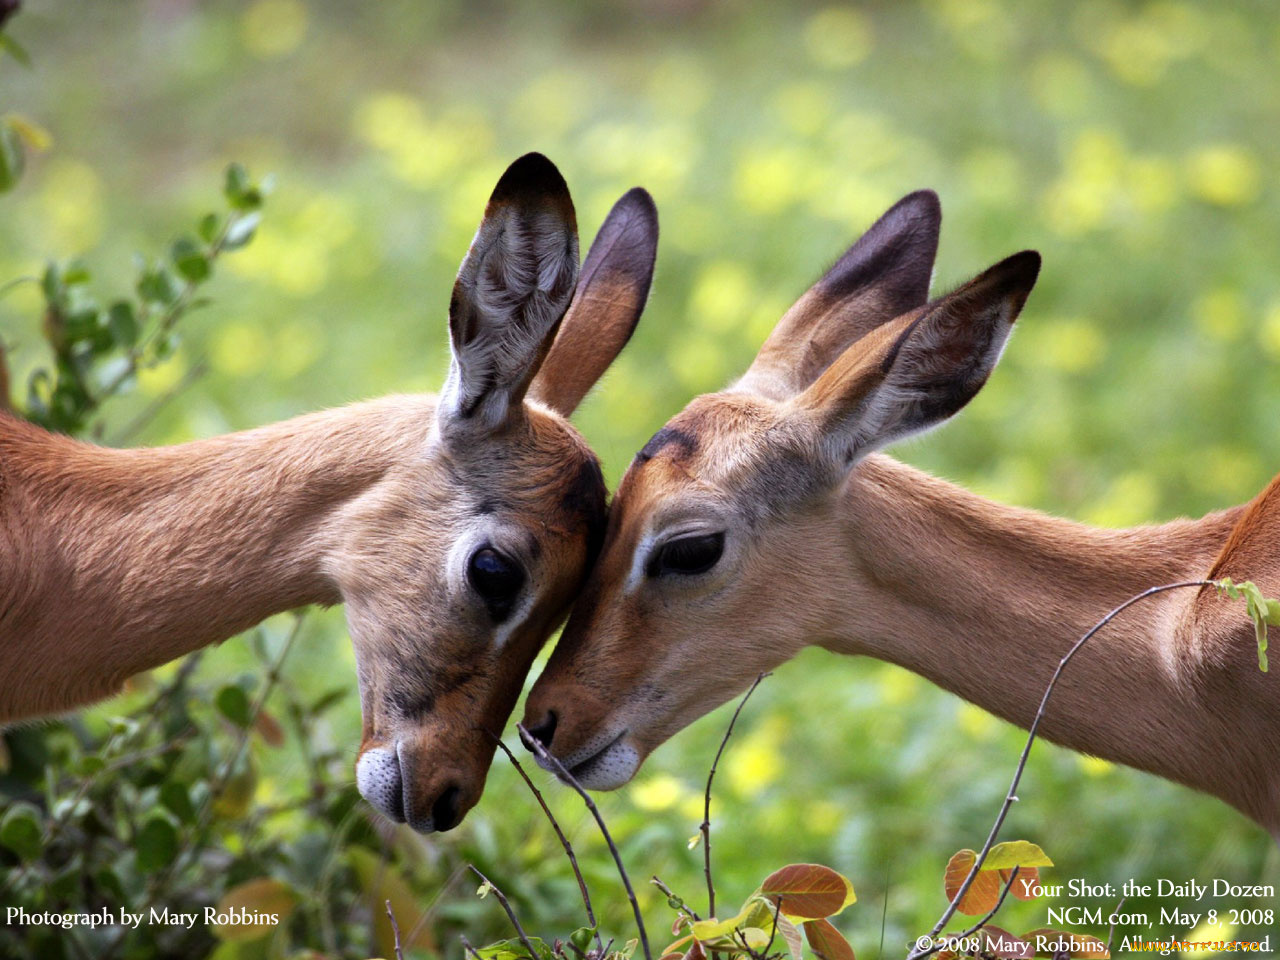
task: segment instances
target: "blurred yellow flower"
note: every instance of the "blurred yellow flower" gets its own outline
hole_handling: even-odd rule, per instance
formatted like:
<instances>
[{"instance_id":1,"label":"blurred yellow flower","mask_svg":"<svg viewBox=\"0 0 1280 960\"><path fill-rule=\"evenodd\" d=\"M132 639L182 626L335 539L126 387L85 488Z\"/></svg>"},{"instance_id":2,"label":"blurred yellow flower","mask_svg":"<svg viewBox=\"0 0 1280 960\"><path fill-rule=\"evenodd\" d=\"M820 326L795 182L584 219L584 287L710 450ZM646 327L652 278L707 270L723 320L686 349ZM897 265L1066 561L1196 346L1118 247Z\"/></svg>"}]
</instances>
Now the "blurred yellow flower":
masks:
<instances>
[{"instance_id":1,"label":"blurred yellow flower","mask_svg":"<svg viewBox=\"0 0 1280 960\"><path fill-rule=\"evenodd\" d=\"M755 297L754 283L745 266L737 261L715 260L705 265L699 272L694 282L689 301L689 315L698 326L719 333L725 333L742 327Z\"/></svg>"},{"instance_id":2,"label":"blurred yellow flower","mask_svg":"<svg viewBox=\"0 0 1280 960\"><path fill-rule=\"evenodd\" d=\"M881 672L878 679L878 686L883 703L887 706L899 705L910 701L918 696L924 681L915 675L897 667L886 667Z\"/></svg>"},{"instance_id":3,"label":"blurred yellow flower","mask_svg":"<svg viewBox=\"0 0 1280 960\"><path fill-rule=\"evenodd\" d=\"M1086 514L1086 522L1102 527L1122 527L1151 522L1159 503L1159 489L1153 477L1146 473L1136 471L1124 474L1114 480L1107 491L1091 505Z\"/></svg>"},{"instance_id":4,"label":"blurred yellow flower","mask_svg":"<svg viewBox=\"0 0 1280 960\"><path fill-rule=\"evenodd\" d=\"M805 136L813 136L825 129L830 119L832 110L832 94L826 87L814 81L789 83L775 93L771 102L771 110L785 126L795 133Z\"/></svg>"},{"instance_id":5,"label":"blurred yellow flower","mask_svg":"<svg viewBox=\"0 0 1280 960\"><path fill-rule=\"evenodd\" d=\"M1258 331L1259 340L1266 351L1274 358L1280 359L1280 299L1275 299L1268 307L1259 326Z\"/></svg>"},{"instance_id":6,"label":"blurred yellow flower","mask_svg":"<svg viewBox=\"0 0 1280 960\"><path fill-rule=\"evenodd\" d=\"M210 358L216 372L235 378L242 378L258 373L266 367L270 358L268 337L260 325L243 321L231 321L220 325L212 331L210 346Z\"/></svg>"},{"instance_id":7,"label":"blurred yellow flower","mask_svg":"<svg viewBox=\"0 0 1280 960\"><path fill-rule=\"evenodd\" d=\"M263 59L279 58L293 52L301 43L307 30L309 16L306 6L299 0L255 0L244 13L241 20L241 38L247 50Z\"/></svg>"},{"instance_id":8,"label":"blurred yellow flower","mask_svg":"<svg viewBox=\"0 0 1280 960\"><path fill-rule=\"evenodd\" d=\"M670 54L657 61L650 75L648 90L650 100L662 116L692 117L701 111L710 97L713 85L706 68L700 60L685 54Z\"/></svg>"},{"instance_id":9,"label":"blurred yellow flower","mask_svg":"<svg viewBox=\"0 0 1280 960\"><path fill-rule=\"evenodd\" d=\"M732 750L726 752L723 762L726 775L733 790L741 796L752 797L776 781L782 773L784 762L780 746L786 727L786 720L779 716L775 715L766 719L733 746Z\"/></svg>"},{"instance_id":10,"label":"blurred yellow flower","mask_svg":"<svg viewBox=\"0 0 1280 960\"><path fill-rule=\"evenodd\" d=\"M1233 940L1235 935L1236 926L1220 918L1215 922L1206 921L1187 933L1183 939L1195 943L1201 944ZM1184 952L1189 956L1204 956L1217 955L1218 951L1207 947Z\"/></svg>"},{"instance_id":11,"label":"blurred yellow flower","mask_svg":"<svg viewBox=\"0 0 1280 960\"><path fill-rule=\"evenodd\" d=\"M1089 69L1080 59L1066 52L1054 51L1043 55L1033 64L1030 75L1030 92L1039 105L1049 113L1062 117L1079 117L1088 115L1096 98L1096 85Z\"/></svg>"},{"instance_id":12,"label":"blurred yellow flower","mask_svg":"<svg viewBox=\"0 0 1280 960\"><path fill-rule=\"evenodd\" d=\"M99 176L86 162L59 156L51 161L42 181L38 202L39 215L36 221L41 234L39 241L45 248L72 252L82 252L96 245L100 239L103 227L104 190Z\"/></svg>"},{"instance_id":13,"label":"blurred yellow flower","mask_svg":"<svg viewBox=\"0 0 1280 960\"><path fill-rule=\"evenodd\" d=\"M1056 318L1047 321L1043 320L1034 328L1034 334L1026 339L1033 340L1028 359L1033 363L1052 369L1070 373L1082 373L1096 367L1105 356L1107 347L1106 341L1096 325L1087 320L1079 318Z\"/></svg>"},{"instance_id":14,"label":"blurred yellow flower","mask_svg":"<svg viewBox=\"0 0 1280 960\"><path fill-rule=\"evenodd\" d=\"M562 136L582 118L589 105L589 98L594 89L581 74L567 69L553 69L532 78L528 84L510 100L509 115L518 128L535 134L540 138L556 138Z\"/></svg>"},{"instance_id":15,"label":"blurred yellow flower","mask_svg":"<svg viewBox=\"0 0 1280 960\"><path fill-rule=\"evenodd\" d=\"M813 61L821 66L836 69L848 68L864 60L872 49L872 28L869 18L860 11L851 7L828 7L812 15L804 26L803 39L805 47Z\"/></svg>"},{"instance_id":16,"label":"blurred yellow flower","mask_svg":"<svg viewBox=\"0 0 1280 960\"><path fill-rule=\"evenodd\" d=\"M631 800L638 808L648 811L658 811L670 809L682 800L687 791L681 781L668 774L658 774L643 779L629 788Z\"/></svg>"},{"instance_id":17,"label":"blurred yellow flower","mask_svg":"<svg viewBox=\"0 0 1280 960\"><path fill-rule=\"evenodd\" d=\"M1209 203L1224 206L1234 206L1248 203L1256 199L1262 189L1261 166L1254 153L1244 146L1231 144L1219 144L1200 149L1190 155L1187 161L1187 174L1190 187L1194 194Z\"/></svg>"},{"instance_id":18,"label":"blurred yellow flower","mask_svg":"<svg viewBox=\"0 0 1280 960\"><path fill-rule=\"evenodd\" d=\"M995 733L998 727L998 722L993 715L970 703L961 703L957 710L956 719L956 725L965 735L975 740L989 740Z\"/></svg>"},{"instance_id":19,"label":"blurred yellow flower","mask_svg":"<svg viewBox=\"0 0 1280 960\"><path fill-rule=\"evenodd\" d=\"M1216 340L1237 340L1244 331L1246 310L1243 299L1239 291L1232 287L1223 286L1214 289L1204 294L1195 301L1192 308L1192 314L1195 324L1204 335Z\"/></svg>"},{"instance_id":20,"label":"blurred yellow flower","mask_svg":"<svg viewBox=\"0 0 1280 960\"><path fill-rule=\"evenodd\" d=\"M1085 755L1078 755L1077 760L1078 767L1089 777L1098 778L1107 775L1115 769L1114 764L1101 758Z\"/></svg>"},{"instance_id":21,"label":"blurred yellow flower","mask_svg":"<svg viewBox=\"0 0 1280 960\"><path fill-rule=\"evenodd\" d=\"M1217 444L1199 450L1198 455L1187 460L1187 478L1198 491L1215 498L1248 497L1256 493L1260 484L1270 475L1270 470L1254 452L1235 445Z\"/></svg>"}]
</instances>

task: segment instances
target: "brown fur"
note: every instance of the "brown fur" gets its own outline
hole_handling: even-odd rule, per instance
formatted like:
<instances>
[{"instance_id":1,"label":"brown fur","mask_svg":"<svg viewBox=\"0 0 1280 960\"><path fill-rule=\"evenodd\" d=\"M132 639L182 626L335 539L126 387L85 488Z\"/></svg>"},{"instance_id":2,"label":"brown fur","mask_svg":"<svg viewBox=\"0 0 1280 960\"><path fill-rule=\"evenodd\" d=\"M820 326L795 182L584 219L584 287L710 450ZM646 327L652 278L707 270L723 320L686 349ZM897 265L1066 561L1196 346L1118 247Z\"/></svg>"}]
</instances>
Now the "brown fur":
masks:
<instances>
[{"instance_id":1,"label":"brown fur","mask_svg":"<svg viewBox=\"0 0 1280 960\"><path fill-rule=\"evenodd\" d=\"M536 154L514 162L500 182L460 274L451 306L453 361L444 396L392 396L221 437L160 449L112 450L57 436L0 412L0 723L62 711L112 695L127 677L236 634L275 613L310 604L345 603L357 661L364 726L360 757L377 752L367 771L383 812L425 830L452 827L479 798L493 751L536 653L563 617L601 543L607 497L597 459L566 418L625 343L644 304L652 263L631 255L622 269L608 269L610 310L595 310L590 277L577 292L580 305L562 323L577 277L576 231L569 193L554 166ZM497 550L524 577L509 617L497 618L469 578L469 564L481 550ZM553 382L573 367L570 386Z\"/></svg>"},{"instance_id":2,"label":"brown fur","mask_svg":"<svg viewBox=\"0 0 1280 960\"><path fill-rule=\"evenodd\" d=\"M696 399L667 425L626 473L614 500L603 550L549 664L528 698L525 721L591 786L616 787L664 740L809 644L897 663L1016 724L1028 726L1059 658L1108 610L1151 585L1223 574L1256 580L1274 594L1280 587L1273 545L1280 520L1280 480L1250 506L1156 526L1109 531L989 501L868 450L955 413L984 381L1036 276L1038 257L1020 253L944 299L883 323L846 351L811 384L783 396L748 386ZM1258 672L1251 626L1241 606L1189 591L1161 595L1120 617L1091 641L1062 677L1042 727L1045 737L1068 746L1161 775L1220 797L1274 832L1280 829L1280 701L1273 678ZM654 575L644 566L664 542L720 531L724 554L705 573Z\"/></svg>"}]
</instances>

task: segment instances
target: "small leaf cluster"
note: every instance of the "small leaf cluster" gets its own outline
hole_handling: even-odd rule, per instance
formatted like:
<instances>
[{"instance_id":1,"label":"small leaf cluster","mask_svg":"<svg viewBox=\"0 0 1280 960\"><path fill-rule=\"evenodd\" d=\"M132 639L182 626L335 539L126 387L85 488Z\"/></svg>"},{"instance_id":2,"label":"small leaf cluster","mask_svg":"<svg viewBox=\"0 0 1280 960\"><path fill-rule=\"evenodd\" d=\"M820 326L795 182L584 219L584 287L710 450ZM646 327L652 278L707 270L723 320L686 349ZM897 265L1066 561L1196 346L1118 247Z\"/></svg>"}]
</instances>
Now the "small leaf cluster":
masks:
<instances>
[{"instance_id":1,"label":"small leaf cluster","mask_svg":"<svg viewBox=\"0 0 1280 960\"><path fill-rule=\"evenodd\" d=\"M101 302L89 289L92 278L88 265L79 260L48 263L39 281L44 300L43 334L51 354L51 365L35 369L28 380L24 408L19 411L32 421L56 432L82 433L106 399L132 390L139 372L171 357L180 342L176 326L185 315L211 302L197 293L211 278L216 261L222 254L239 249L251 242L261 220L261 205L271 182L253 183L242 166L233 164L227 168L223 190L225 209L202 216L193 232L177 238L162 258L135 257L136 278L132 295Z\"/></svg>"},{"instance_id":2,"label":"small leaf cluster","mask_svg":"<svg viewBox=\"0 0 1280 960\"><path fill-rule=\"evenodd\" d=\"M671 898L673 907L679 911L672 932L682 935L661 951L662 960L696 960L710 953L722 956L740 956L761 960L772 956L801 960L805 938L817 960L853 960L855 954L845 938L829 920L857 900L852 883L837 871L819 864L803 863L788 865L770 874L746 900L738 914L726 919L699 919L676 897ZM777 954L769 953L776 941L780 948Z\"/></svg>"},{"instance_id":3,"label":"small leaf cluster","mask_svg":"<svg viewBox=\"0 0 1280 960\"><path fill-rule=\"evenodd\" d=\"M300 944L322 948L328 956L368 956L372 944L385 945L374 927L384 899L392 899L407 915L415 899L401 884L384 880L387 850L350 778L349 759L341 748L317 748L314 731L350 693L346 684L314 697L304 696L280 670L283 654L269 656L273 642L260 630L252 641L263 670L228 682L201 680L191 658L164 684L143 677L133 682L148 687L138 707L99 730L76 717L57 725L9 730L0 737L0 793L12 799L0 819L0 901L31 913L147 912L148 920L136 928L30 925L0 929L0 955L15 960L91 956L127 960L160 956L215 957L219 960L255 960L290 956ZM307 759L307 788L263 806L258 786L285 747ZM215 905L216 915L276 914L279 923L206 923L206 908ZM151 909L198 915L193 926L149 922Z\"/></svg>"},{"instance_id":4,"label":"small leaf cluster","mask_svg":"<svg viewBox=\"0 0 1280 960\"><path fill-rule=\"evenodd\" d=\"M975 874L978 854L970 849L962 849L951 857L944 871L944 892L948 901L954 902L972 872L974 879L956 905L956 911L963 915L984 917L978 926L964 932L943 936L944 944L950 936L971 946L961 950L939 949L932 954L940 960L954 960L959 957L996 958L1025 958L1057 955L1036 952L1036 942L1070 942L1075 945L1074 951L1063 956L1105 958L1110 955L1106 945L1095 937L1043 928L1028 931L1019 937L989 922L1001 906L1007 893L1022 901L1034 901L1042 895L1039 869L1053 866L1053 862L1038 845L1027 841L1009 841L993 845Z\"/></svg>"},{"instance_id":5,"label":"small leaf cluster","mask_svg":"<svg viewBox=\"0 0 1280 960\"><path fill-rule=\"evenodd\" d=\"M1245 601L1248 614L1254 622L1257 647L1259 670L1268 673L1269 667L1267 654L1268 646L1268 626L1280 626L1280 600L1266 597L1252 581L1244 581L1237 584L1229 576L1214 581L1219 594L1237 600L1241 599Z\"/></svg>"}]
</instances>

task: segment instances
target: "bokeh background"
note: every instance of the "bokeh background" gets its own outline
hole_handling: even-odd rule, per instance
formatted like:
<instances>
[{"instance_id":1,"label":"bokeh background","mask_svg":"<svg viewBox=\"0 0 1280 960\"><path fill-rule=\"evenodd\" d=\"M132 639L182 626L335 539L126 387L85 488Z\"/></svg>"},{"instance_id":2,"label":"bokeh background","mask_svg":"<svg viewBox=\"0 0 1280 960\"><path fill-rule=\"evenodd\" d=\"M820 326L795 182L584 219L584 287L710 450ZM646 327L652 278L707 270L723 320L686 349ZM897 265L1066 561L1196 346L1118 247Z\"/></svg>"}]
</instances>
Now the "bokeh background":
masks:
<instances>
[{"instance_id":1,"label":"bokeh background","mask_svg":"<svg viewBox=\"0 0 1280 960\"><path fill-rule=\"evenodd\" d=\"M155 251L210 205L228 160L278 178L256 241L227 262L210 290L216 303L183 322L181 351L111 410L120 424L205 366L148 424L138 442L173 443L387 392L437 389L447 368L447 292L493 182L510 159L533 148L554 158L574 191L585 245L614 199L635 183L648 187L660 208L662 235L654 292L635 339L576 418L615 483L635 450L693 395L716 389L744 368L775 320L837 254L898 196L925 185L942 195L944 223L935 290L957 283L1017 248L1039 248L1046 266L1001 367L958 420L894 453L993 497L1113 527L1198 514L1252 497L1280 465L1280 184L1280 12L1267 0L1052 3L1048 0L949 0L849 5L681 0L528 4L313 0L31 1L11 30L33 55L33 68L2 71L3 104L41 122L54 141L0 208L0 280L37 272L46 258L83 255L104 289L131 282L130 250ZM1023 734L899 669L812 652L778 671L747 708L718 780L715 845L722 896L739 901L775 866L802 859L828 863L853 878L860 900L839 919L862 957L900 955L903 942L928 929L942 907L941 868L955 848L979 845L1006 787ZM1039 841L1060 865L1053 877L1111 881L1223 876L1242 883L1280 883L1280 853L1264 833L1224 805L1153 778L1040 743L1005 834ZM503 918L451 865L482 855L533 929L550 934L577 926L573 885L550 832L509 765L498 759L482 804L456 832L425 838L394 831L395 864L443 934L465 927L475 942L503 934ZM685 845L701 818L701 785L729 715L722 708L658 751L629 789L597 798L640 880L656 873L693 900L701 895L701 852ZM313 736L354 753L360 729L352 656L339 610L313 614L290 675L315 693L346 683L350 694ZM610 928L626 934L629 915L596 834L573 796L545 784L599 886ZM0 298L0 327L19 384L42 357L37 292L21 285ZM255 742L262 770L253 802L269 806L305 775L292 751ZM203 671L228 675L257 669L244 643L232 640L206 658ZM1010 930L1044 924L1043 906L1011 906ZM661 930L666 900L642 883L644 909Z\"/></svg>"}]
</instances>

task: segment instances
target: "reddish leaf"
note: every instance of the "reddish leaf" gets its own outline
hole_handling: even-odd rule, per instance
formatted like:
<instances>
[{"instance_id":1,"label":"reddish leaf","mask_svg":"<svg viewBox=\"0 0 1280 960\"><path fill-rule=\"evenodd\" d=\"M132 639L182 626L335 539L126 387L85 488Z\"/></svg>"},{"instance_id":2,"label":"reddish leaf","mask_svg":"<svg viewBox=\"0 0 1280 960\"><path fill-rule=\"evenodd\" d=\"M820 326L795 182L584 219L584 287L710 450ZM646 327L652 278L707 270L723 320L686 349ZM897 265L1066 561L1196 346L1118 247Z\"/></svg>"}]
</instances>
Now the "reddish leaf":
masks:
<instances>
[{"instance_id":1,"label":"reddish leaf","mask_svg":"<svg viewBox=\"0 0 1280 960\"><path fill-rule=\"evenodd\" d=\"M827 867L815 864L791 864L773 873L762 883L761 894L776 903L780 902L780 913L799 919L822 919L838 913L855 899L852 885L842 875Z\"/></svg>"},{"instance_id":2,"label":"reddish leaf","mask_svg":"<svg viewBox=\"0 0 1280 960\"><path fill-rule=\"evenodd\" d=\"M1004 929L989 924L982 927L975 935L980 938L980 952L1009 960L1027 960L1035 955L1031 942L1023 938L1016 937Z\"/></svg>"},{"instance_id":3,"label":"reddish leaf","mask_svg":"<svg viewBox=\"0 0 1280 960\"><path fill-rule=\"evenodd\" d=\"M695 939L692 943L688 950L683 956L683 960L707 960L704 948L701 942Z\"/></svg>"},{"instance_id":4,"label":"reddish leaf","mask_svg":"<svg viewBox=\"0 0 1280 960\"><path fill-rule=\"evenodd\" d=\"M811 948L819 960L855 960L855 955L851 946L842 934L828 919L818 919L804 922L803 928Z\"/></svg>"},{"instance_id":5,"label":"reddish leaf","mask_svg":"<svg viewBox=\"0 0 1280 960\"><path fill-rule=\"evenodd\" d=\"M1036 949L1035 957L1051 957L1056 954L1053 950L1047 949L1048 945L1056 943L1070 944L1072 948L1067 955L1074 958L1091 958L1105 960L1111 956L1104 942L1095 937L1078 933L1068 933L1048 928L1038 928L1023 934L1022 939L1028 941L1034 949L1038 947L1037 940L1044 938L1046 949Z\"/></svg>"},{"instance_id":6,"label":"reddish leaf","mask_svg":"<svg viewBox=\"0 0 1280 960\"><path fill-rule=\"evenodd\" d=\"M1010 892L1013 897L1025 901L1032 901L1042 895L1038 868L1032 867L1020 867ZM1013 872L1012 870L1000 870L999 875L1002 883L1007 883Z\"/></svg>"},{"instance_id":7,"label":"reddish leaf","mask_svg":"<svg viewBox=\"0 0 1280 960\"><path fill-rule=\"evenodd\" d=\"M254 721L254 726L256 730L266 743L273 747L281 747L285 740L285 734L279 722L270 714L263 709L257 715Z\"/></svg>"},{"instance_id":8,"label":"reddish leaf","mask_svg":"<svg viewBox=\"0 0 1280 960\"><path fill-rule=\"evenodd\" d=\"M960 913L972 916L985 914L995 907L1003 887L998 872L983 870L978 872L967 893L957 907ZM968 848L954 854L947 865L944 877L944 891L949 902L954 899L976 861L976 853Z\"/></svg>"}]
</instances>

